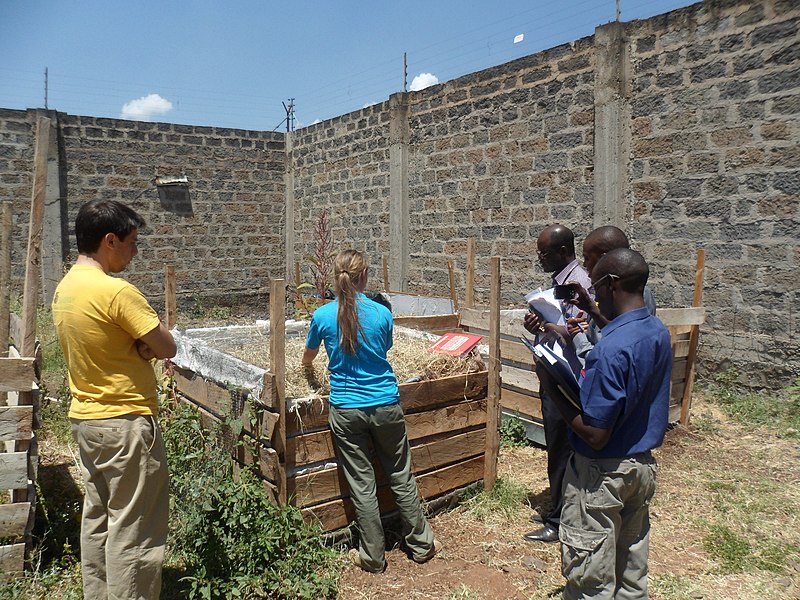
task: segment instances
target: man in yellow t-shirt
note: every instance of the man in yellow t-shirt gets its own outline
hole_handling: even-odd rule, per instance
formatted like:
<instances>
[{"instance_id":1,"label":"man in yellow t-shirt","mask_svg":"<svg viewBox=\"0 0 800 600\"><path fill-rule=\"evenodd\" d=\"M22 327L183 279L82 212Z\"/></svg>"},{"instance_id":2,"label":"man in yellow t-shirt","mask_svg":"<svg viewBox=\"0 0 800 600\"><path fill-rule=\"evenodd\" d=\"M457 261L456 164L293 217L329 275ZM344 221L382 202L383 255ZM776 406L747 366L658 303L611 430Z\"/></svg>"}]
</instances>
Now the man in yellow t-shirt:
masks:
<instances>
[{"instance_id":1,"label":"man in yellow t-shirt","mask_svg":"<svg viewBox=\"0 0 800 600\"><path fill-rule=\"evenodd\" d=\"M150 360L174 357L177 348L173 338L139 290L125 280L109 275L123 271L137 253L138 230L146 223L133 209L117 201L95 200L81 206L75 224L79 258L56 288L52 306L53 318L67 364L72 401L69 413L74 438L79 446L85 493L81 531L81 562L85 599L157 599L160 594L162 566L168 526L168 476L164 443L156 421L157 407L156 378Z\"/></svg>"}]
</instances>

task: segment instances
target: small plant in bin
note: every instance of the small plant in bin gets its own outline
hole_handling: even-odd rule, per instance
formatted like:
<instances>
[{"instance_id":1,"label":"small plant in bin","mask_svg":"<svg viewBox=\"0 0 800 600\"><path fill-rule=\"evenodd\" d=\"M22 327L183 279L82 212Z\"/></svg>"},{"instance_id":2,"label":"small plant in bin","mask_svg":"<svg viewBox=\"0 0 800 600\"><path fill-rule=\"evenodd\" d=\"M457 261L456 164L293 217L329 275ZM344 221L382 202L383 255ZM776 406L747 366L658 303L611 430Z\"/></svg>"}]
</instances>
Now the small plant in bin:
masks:
<instances>
[{"instance_id":1,"label":"small plant in bin","mask_svg":"<svg viewBox=\"0 0 800 600\"><path fill-rule=\"evenodd\" d=\"M331 224L326 210L322 210L313 228L314 242L314 254L306 257L314 284L302 283L298 285L298 291L309 289L314 290L315 295L310 297L299 295L300 305L298 308L298 316L307 316L328 300L333 299L331 284L333 273L333 263L335 256L332 237Z\"/></svg>"}]
</instances>

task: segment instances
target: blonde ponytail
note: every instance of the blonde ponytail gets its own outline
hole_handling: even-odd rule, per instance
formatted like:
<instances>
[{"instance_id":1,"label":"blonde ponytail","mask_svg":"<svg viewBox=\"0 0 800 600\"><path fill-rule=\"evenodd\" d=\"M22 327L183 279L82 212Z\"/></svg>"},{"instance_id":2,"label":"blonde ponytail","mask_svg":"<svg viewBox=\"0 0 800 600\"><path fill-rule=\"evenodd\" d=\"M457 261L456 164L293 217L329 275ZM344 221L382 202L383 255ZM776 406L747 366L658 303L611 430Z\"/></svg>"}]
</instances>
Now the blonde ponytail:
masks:
<instances>
[{"instance_id":1,"label":"blonde ponytail","mask_svg":"<svg viewBox=\"0 0 800 600\"><path fill-rule=\"evenodd\" d=\"M358 334L361 329L358 313L358 306L356 295L359 286L367 273L367 261L363 254L355 250L349 249L339 253L334 262L334 285L338 301L337 321L340 333L340 346L346 354L355 355L358 349Z\"/></svg>"}]
</instances>

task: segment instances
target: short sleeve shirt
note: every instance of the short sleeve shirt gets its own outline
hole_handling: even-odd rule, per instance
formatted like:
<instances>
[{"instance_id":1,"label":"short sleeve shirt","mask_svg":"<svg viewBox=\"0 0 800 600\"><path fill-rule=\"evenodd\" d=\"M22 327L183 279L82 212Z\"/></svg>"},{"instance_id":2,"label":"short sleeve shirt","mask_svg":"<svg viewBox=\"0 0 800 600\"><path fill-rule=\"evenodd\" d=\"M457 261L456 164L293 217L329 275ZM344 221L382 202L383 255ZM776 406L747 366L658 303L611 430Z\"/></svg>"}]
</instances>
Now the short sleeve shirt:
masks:
<instances>
[{"instance_id":1,"label":"short sleeve shirt","mask_svg":"<svg viewBox=\"0 0 800 600\"><path fill-rule=\"evenodd\" d=\"M552 277L554 285L562 285L573 280L579 284L586 289L592 299L594 299L594 292L590 276L577 259L571 262L560 272ZM564 300L560 301L562 312L565 318L575 317L580 311L576 306Z\"/></svg>"},{"instance_id":2,"label":"short sleeve shirt","mask_svg":"<svg viewBox=\"0 0 800 600\"><path fill-rule=\"evenodd\" d=\"M357 294L358 315L361 328L358 337L359 345L355 355L349 355L339 346L340 336L337 319L338 301L331 302L314 311L306 343L307 348L316 349L323 342L329 359L328 366L330 377L330 403L338 408L365 408L393 404L399 401L399 392L396 378L386 355L393 342L393 322L391 312L385 307L367 298L362 294Z\"/></svg>"},{"instance_id":3,"label":"short sleeve shirt","mask_svg":"<svg viewBox=\"0 0 800 600\"><path fill-rule=\"evenodd\" d=\"M577 453L592 458L621 458L644 452L662 444L668 421L670 381L672 362L671 340L668 331L659 319L650 315L646 307L620 315L604 327L602 339L588 355L580 394L584 424L603 429L612 429L611 438L603 449L596 451L570 430L570 440Z\"/></svg>"},{"instance_id":4,"label":"short sleeve shirt","mask_svg":"<svg viewBox=\"0 0 800 600\"><path fill-rule=\"evenodd\" d=\"M110 276L97 267L86 265L74 265L57 286L52 305L52 315L68 369L72 400L68 416L78 420L110 418L130 414L157 415L157 389L155 373L151 364L140 357L136 348L136 340L159 326L159 318L140 291L124 279Z\"/></svg>"}]
</instances>

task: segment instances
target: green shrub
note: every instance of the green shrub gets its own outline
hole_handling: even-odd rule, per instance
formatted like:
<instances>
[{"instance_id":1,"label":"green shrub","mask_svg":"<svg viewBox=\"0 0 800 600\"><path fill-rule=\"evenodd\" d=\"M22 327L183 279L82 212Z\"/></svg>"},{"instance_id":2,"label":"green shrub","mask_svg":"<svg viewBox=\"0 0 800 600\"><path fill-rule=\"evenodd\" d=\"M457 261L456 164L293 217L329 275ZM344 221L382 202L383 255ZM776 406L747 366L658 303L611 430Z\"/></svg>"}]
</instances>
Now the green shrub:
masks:
<instances>
[{"instance_id":1,"label":"green shrub","mask_svg":"<svg viewBox=\"0 0 800 600\"><path fill-rule=\"evenodd\" d=\"M501 423L500 428L500 443L502 448L509 448L522 447L530 444L525 427L521 420L517 418L504 418Z\"/></svg>"},{"instance_id":2,"label":"green shrub","mask_svg":"<svg viewBox=\"0 0 800 600\"><path fill-rule=\"evenodd\" d=\"M230 458L210 440L210 435L201 428L197 414L192 408L182 405L165 417L165 434L171 474L171 560L182 562L187 572L189 598L333 598L336 594L341 563L337 552L323 545L317 528L306 526L299 510L290 506L277 507L271 503L261 481L245 469L234 479Z\"/></svg>"}]
</instances>

